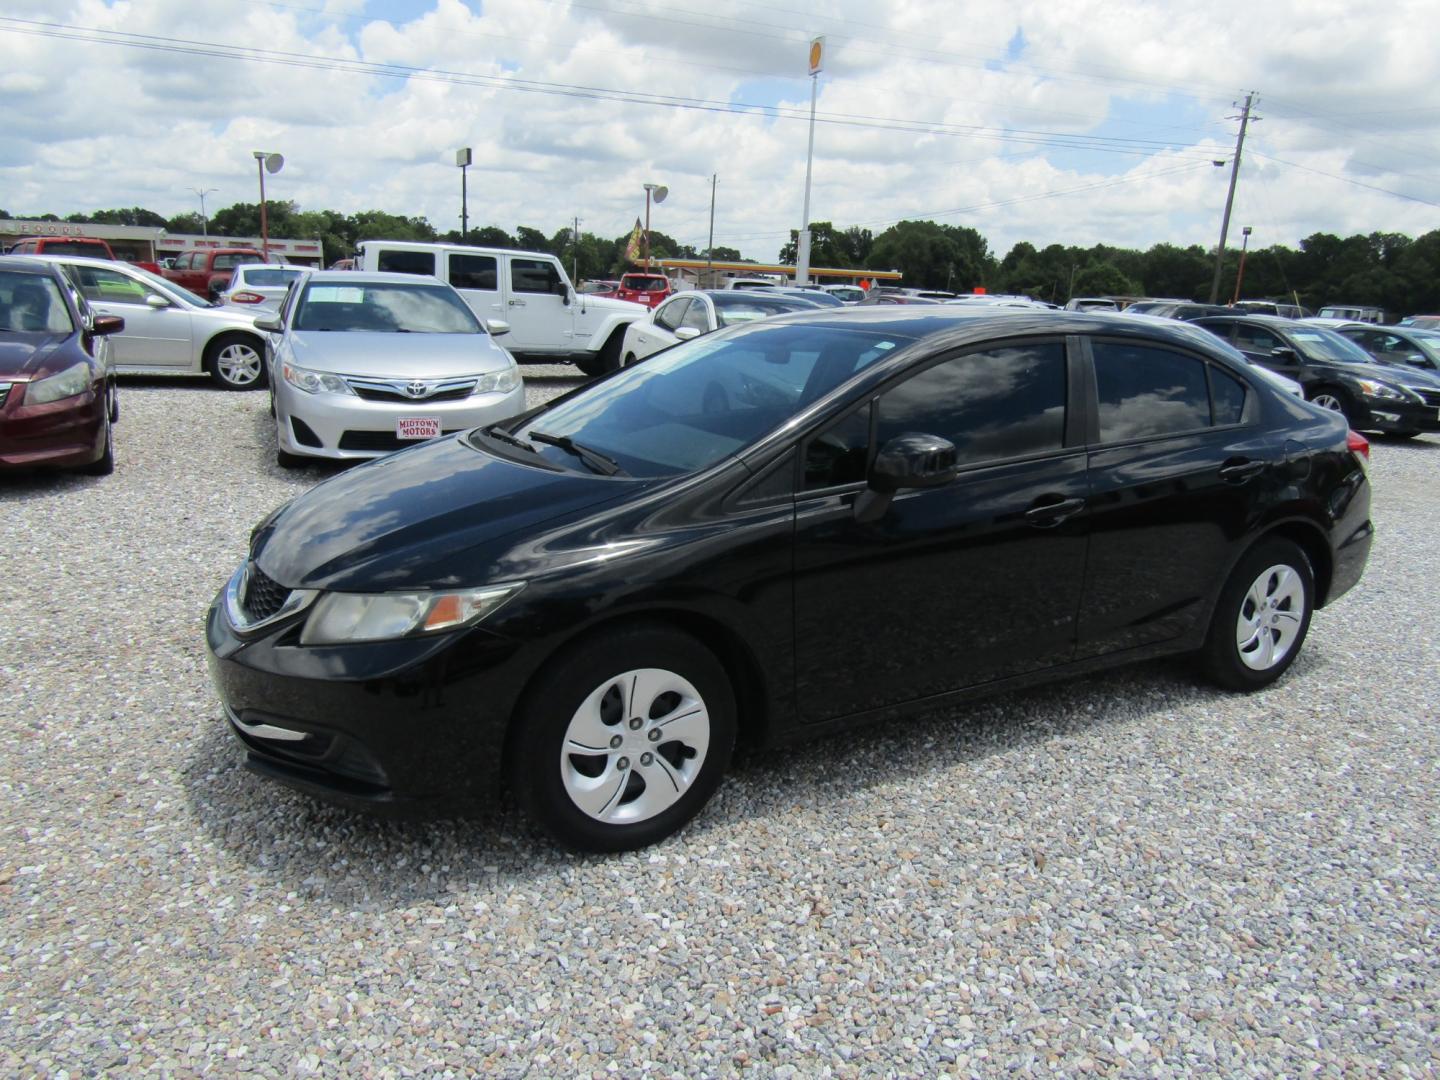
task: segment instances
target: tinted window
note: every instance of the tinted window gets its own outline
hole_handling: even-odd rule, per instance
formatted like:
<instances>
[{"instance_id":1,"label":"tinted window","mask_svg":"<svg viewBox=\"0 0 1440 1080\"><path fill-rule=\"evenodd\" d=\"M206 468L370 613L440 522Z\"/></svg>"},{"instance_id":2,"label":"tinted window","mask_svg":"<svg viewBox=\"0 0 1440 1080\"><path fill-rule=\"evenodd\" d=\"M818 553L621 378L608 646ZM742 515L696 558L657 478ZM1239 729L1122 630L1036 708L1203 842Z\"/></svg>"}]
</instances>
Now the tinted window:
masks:
<instances>
[{"instance_id":1,"label":"tinted window","mask_svg":"<svg viewBox=\"0 0 1440 1080\"><path fill-rule=\"evenodd\" d=\"M1209 369L1213 411L1213 424L1218 425L1239 424L1243 417L1246 392L1245 385L1238 379L1214 365L1210 365Z\"/></svg>"},{"instance_id":2,"label":"tinted window","mask_svg":"<svg viewBox=\"0 0 1440 1080\"><path fill-rule=\"evenodd\" d=\"M515 258L511 260L512 289L517 292L538 293L557 293L560 279L556 266L548 261Z\"/></svg>"},{"instance_id":3,"label":"tinted window","mask_svg":"<svg viewBox=\"0 0 1440 1080\"><path fill-rule=\"evenodd\" d=\"M1198 359L1159 348L1116 343L1094 342L1093 347L1098 395L1100 440L1110 442L1194 430L1210 426L1210 406L1206 378L1206 364Z\"/></svg>"},{"instance_id":4,"label":"tinted window","mask_svg":"<svg viewBox=\"0 0 1440 1080\"><path fill-rule=\"evenodd\" d=\"M1285 344L1277 335L1266 329L1254 325L1240 324L1236 327L1234 343L1237 348L1246 351L1264 354L1269 354L1273 349L1281 347Z\"/></svg>"},{"instance_id":5,"label":"tinted window","mask_svg":"<svg viewBox=\"0 0 1440 1080\"><path fill-rule=\"evenodd\" d=\"M1011 458L1058 449L1063 446L1066 393L1066 364L1063 344L1056 342L1005 347L961 355L927 369L886 393L880 400L877 439L878 447L900 434L920 432L944 437L955 444L961 465Z\"/></svg>"},{"instance_id":6,"label":"tinted window","mask_svg":"<svg viewBox=\"0 0 1440 1080\"><path fill-rule=\"evenodd\" d=\"M453 253L448 256L449 284L458 289L493 291L498 290L498 274L496 257Z\"/></svg>"},{"instance_id":7,"label":"tinted window","mask_svg":"<svg viewBox=\"0 0 1440 1080\"><path fill-rule=\"evenodd\" d=\"M423 251L410 251L381 249L378 259L378 270L385 272L403 273L418 275L435 276L435 258L433 252Z\"/></svg>"},{"instance_id":8,"label":"tinted window","mask_svg":"<svg viewBox=\"0 0 1440 1080\"><path fill-rule=\"evenodd\" d=\"M837 421L808 441L805 450L805 487L810 490L864 481L867 470L870 429L870 410L868 406Z\"/></svg>"}]
</instances>

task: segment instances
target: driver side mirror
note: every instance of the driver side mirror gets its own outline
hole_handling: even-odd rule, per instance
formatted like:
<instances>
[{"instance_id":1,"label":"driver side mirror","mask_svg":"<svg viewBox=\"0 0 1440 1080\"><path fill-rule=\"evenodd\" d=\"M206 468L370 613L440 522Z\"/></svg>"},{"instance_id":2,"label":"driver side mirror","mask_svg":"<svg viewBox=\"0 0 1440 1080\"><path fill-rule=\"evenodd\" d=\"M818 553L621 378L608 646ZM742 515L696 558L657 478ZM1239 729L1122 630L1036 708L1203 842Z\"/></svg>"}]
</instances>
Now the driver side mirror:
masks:
<instances>
[{"instance_id":1,"label":"driver side mirror","mask_svg":"<svg viewBox=\"0 0 1440 1080\"><path fill-rule=\"evenodd\" d=\"M958 473L958 454L953 443L941 437L924 433L904 433L891 439L881 448L871 466L867 478L867 488L857 498L854 506L856 521L873 522L883 516L898 491L939 487L951 482Z\"/></svg>"},{"instance_id":2,"label":"driver side mirror","mask_svg":"<svg viewBox=\"0 0 1440 1080\"><path fill-rule=\"evenodd\" d=\"M150 292L145 298L145 302L151 309L160 310L172 306L171 301L164 297Z\"/></svg>"},{"instance_id":3,"label":"driver side mirror","mask_svg":"<svg viewBox=\"0 0 1440 1080\"><path fill-rule=\"evenodd\" d=\"M262 331L270 333L281 333L283 330L283 323L280 317L276 315L258 316L253 320L256 328Z\"/></svg>"},{"instance_id":4,"label":"driver side mirror","mask_svg":"<svg viewBox=\"0 0 1440 1080\"><path fill-rule=\"evenodd\" d=\"M571 303L571 289L564 281L557 281L552 286L552 292L562 298L562 303L567 306Z\"/></svg>"},{"instance_id":5,"label":"driver side mirror","mask_svg":"<svg viewBox=\"0 0 1440 1080\"><path fill-rule=\"evenodd\" d=\"M510 324L504 320L496 319L487 319L485 323L486 328L492 337L497 337L509 333L511 329Z\"/></svg>"},{"instance_id":6,"label":"driver side mirror","mask_svg":"<svg viewBox=\"0 0 1440 1080\"><path fill-rule=\"evenodd\" d=\"M95 315L89 328L91 335L102 336L120 333L124 330L125 322L123 317L112 315Z\"/></svg>"},{"instance_id":7,"label":"driver side mirror","mask_svg":"<svg viewBox=\"0 0 1440 1080\"><path fill-rule=\"evenodd\" d=\"M676 329L674 332L675 337L680 341L687 341L692 340L702 335L702 331L695 327L683 326Z\"/></svg>"},{"instance_id":8,"label":"driver side mirror","mask_svg":"<svg viewBox=\"0 0 1440 1080\"><path fill-rule=\"evenodd\" d=\"M1294 349L1287 346L1282 346L1270 349L1270 356L1274 359L1287 362L1299 363L1300 359Z\"/></svg>"}]
</instances>

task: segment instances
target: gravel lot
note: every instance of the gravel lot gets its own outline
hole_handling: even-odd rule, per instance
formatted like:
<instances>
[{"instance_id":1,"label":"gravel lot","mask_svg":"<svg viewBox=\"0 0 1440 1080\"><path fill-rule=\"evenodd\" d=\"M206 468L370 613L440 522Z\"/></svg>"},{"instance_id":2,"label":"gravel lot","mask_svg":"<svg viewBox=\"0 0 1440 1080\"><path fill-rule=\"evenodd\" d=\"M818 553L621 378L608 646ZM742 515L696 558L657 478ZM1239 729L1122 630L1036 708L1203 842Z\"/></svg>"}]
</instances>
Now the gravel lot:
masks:
<instances>
[{"instance_id":1,"label":"gravel lot","mask_svg":"<svg viewBox=\"0 0 1440 1080\"><path fill-rule=\"evenodd\" d=\"M279 471L265 394L224 394L199 383L125 382L115 476L0 477L0 676L0 1074L57 1075L101 1072L423 1075L915 1075L1001 1073L1435 1075L1440 1049L1440 828L1437 819L1440 588L1439 439L1379 443L1373 458L1377 543L1362 586L1315 620L1304 656L1277 688L1248 698L1198 689L1183 663L1151 664L742 762L707 812L678 838L642 853L593 859L556 852L510 809L483 820L398 824L336 811L244 772L206 675L201 618L208 602L242 556L251 524L329 470ZM530 369L532 398L569 388L564 369Z\"/></svg>"}]
</instances>

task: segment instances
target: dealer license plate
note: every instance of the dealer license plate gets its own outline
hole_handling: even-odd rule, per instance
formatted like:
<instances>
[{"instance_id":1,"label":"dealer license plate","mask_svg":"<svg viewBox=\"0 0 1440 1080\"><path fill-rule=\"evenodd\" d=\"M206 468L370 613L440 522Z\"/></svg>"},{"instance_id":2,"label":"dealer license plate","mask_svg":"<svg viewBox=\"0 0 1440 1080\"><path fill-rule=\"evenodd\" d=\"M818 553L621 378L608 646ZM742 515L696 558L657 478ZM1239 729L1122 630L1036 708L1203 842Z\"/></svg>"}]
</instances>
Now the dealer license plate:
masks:
<instances>
[{"instance_id":1,"label":"dealer license plate","mask_svg":"<svg viewBox=\"0 0 1440 1080\"><path fill-rule=\"evenodd\" d=\"M441 433L440 419L436 417L412 417L408 418L396 418L396 437L401 440L423 440L438 437Z\"/></svg>"}]
</instances>

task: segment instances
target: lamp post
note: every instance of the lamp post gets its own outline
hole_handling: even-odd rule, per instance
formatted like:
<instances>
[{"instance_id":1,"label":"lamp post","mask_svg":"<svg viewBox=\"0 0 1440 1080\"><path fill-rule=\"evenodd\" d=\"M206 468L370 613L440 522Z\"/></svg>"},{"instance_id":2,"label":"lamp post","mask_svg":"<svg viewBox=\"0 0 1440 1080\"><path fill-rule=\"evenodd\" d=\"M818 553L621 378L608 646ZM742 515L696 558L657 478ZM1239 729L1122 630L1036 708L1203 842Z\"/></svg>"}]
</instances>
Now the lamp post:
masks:
<instances>
[{"instance_id":1,"label":"lamp post","mask_svg":"<svg viewBox=\"0 0 1440 1080\"><path fill-rule=\"evenodd\" d=\"M260 218L263 256L268 263L268 224L264 177L265 173L278 173L283 166L284 160L282 154L260 151L252 151L253 156L256 160L260 194Z\"/></svg>"},{"instance_id":2,"label":"lamp post","mask_svg":"<svg viewBox=\"0 0 1440 1080\"><path fill-rule=\"evenodd\" d=\"M1244 271L1248 239L1253 229L1249 226L1243 226L1242 231L1242 249L1240 257L1234 296L1232 305L1239 302Z\"/></svg>"},{"instance_id":3,"label":"lamp post","mask_svg":"<svg viewBox=\"0 0 1440 1080\"><path fill-rule=\"evenodd\" d=\"M206 195L219 190L212 187L204 189L192 189L199 198L202 218L202 235L208 236L208 217L206 213L205 200Z\"/></svg>"},{"instance_id":4,"label":"lamp post","mask_svg":"<svg viewBox=\"0 0 1440 1080\"><path fill-rule=\"evenodd\" d=\"M811 238L810 221L810 203L816 107L818 88L818 75L823 70L824 36L819 36L812 40L809 47L809 73L812 83L812 95L803 208L801 228L797 234L795 285L803 285L809 282Z\"/></svg>"},{"instance_id":5,"label":"lamp post","mask_svg":"<svg viewBox=\"0 0 1440 1080\"><path fill-rule=\"evenodd\" d=\"M468 213L467 170L472 162L472 149L467 147L456 151L456 165L460 168L462 177L462 243L466 242L468 231Z\"/></svg>"},{"instance_id":6,"label":"lamp post","mask_svg":"<svg viewBox=\"0 0 1440 1080\"><path fill-rule=\"evenodd\" d=\"M644 236L645 269L649 271L651 266L650 243L650 212L652 197L655 204L658 205L664 201L668 194L668 188L662 185L646 182L643 186L646 192L646 210Z\"/></svg>"}]
</instances>

